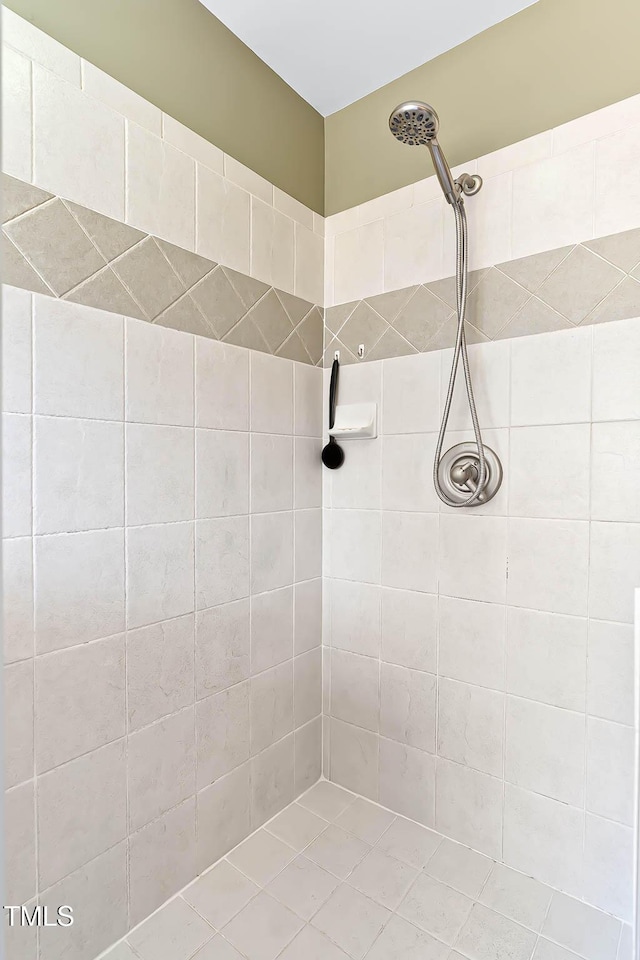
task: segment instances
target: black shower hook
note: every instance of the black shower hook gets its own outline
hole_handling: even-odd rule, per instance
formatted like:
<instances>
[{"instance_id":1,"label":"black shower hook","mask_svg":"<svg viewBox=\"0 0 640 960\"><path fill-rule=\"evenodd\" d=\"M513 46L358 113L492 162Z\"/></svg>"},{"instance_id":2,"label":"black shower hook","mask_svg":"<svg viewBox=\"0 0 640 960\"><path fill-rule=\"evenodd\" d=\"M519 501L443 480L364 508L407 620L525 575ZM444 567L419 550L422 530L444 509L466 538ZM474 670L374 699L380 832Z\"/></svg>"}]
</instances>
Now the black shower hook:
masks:
<instances>
[{"instance_id":1,"label":"black shower hook","mask_svg":"<svg viewBox=\"0 0 640 960\"><path fill-rule=\"evenodd\" d=\"M329 443L322 449L322 461L327 468L332 469L338 469L344 463L344 451L338 444L334 437L330 434ZM339 368L339 362L337 358L333 361L331 374L329 396L329 431L333 428L335 421Z\"/></svg>"}]
</instances>

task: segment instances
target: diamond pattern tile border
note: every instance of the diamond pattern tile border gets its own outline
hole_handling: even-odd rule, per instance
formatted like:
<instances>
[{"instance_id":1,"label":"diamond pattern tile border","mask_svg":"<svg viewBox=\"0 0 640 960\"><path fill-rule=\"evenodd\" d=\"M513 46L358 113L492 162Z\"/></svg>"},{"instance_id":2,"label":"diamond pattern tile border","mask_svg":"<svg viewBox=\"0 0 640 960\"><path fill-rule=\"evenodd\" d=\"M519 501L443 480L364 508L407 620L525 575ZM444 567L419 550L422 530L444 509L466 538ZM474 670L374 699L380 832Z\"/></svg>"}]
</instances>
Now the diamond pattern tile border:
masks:
<instances>
[{"instance_id":1,"label":"diamond pattern tile border","mask_svg":"<svg viewBox=\"0 0 640 960\"><path fill-rule=\"evenodd\" d=\"M79 303L310 364L321 365L323 352L323 312L318 306L110 218L3 174L3 282L36 292Z\"/></svg>"}]
</instances>

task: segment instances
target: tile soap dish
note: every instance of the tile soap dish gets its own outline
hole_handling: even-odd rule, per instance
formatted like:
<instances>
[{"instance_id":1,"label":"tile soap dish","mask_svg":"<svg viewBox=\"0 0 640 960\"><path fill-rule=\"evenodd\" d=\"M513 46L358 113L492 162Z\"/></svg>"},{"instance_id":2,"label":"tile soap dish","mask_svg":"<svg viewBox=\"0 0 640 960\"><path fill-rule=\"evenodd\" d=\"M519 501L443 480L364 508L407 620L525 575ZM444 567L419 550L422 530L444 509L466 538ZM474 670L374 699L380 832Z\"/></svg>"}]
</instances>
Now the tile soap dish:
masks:
<instances>
[{"instance_id":1,"label":"tile soap dish","mask_svg":"<svg viewBox=\"0 0 640 960\"><path fill-rule=\"evenodd\" d=\"M377 438L377 403L363 403L361 404L338 405L336 408L334 425L329 431L330 435L340 440Z\"/></svg>"}]
</instances>

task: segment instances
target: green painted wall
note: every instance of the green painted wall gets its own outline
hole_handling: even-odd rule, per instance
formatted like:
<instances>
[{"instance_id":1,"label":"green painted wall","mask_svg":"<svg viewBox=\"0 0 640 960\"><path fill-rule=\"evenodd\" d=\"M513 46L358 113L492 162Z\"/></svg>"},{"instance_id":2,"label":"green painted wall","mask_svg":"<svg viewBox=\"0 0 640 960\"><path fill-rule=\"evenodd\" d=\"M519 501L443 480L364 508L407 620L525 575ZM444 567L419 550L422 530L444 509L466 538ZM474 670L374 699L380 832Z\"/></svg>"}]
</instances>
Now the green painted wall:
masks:
<instances>
[{"instance_id":1,"label":"green painted wall","mask_svg":"<svg viewBox=\"0 0 640 960\"><path fill-rule=\"evenodd\" d=\"M395 141L387 130L388 115L397 104L408 99L424 99L435 107L441 119L440 139L451 165L462 163L640 92L640 0L540 0L535 4L325 119L325 213L329 215L431 175L432 169L426 150L411 149Z\"/></svg>"},{"instance_id":2,"label":"green painted wall","mask_svg":"<svg viewBox=\"0 0 640 960\"><path fill-rule=\"evenodd\" d=\"M323 118L197 0L7 0L6 6L123 83L291 195L318 212L323 210L324 179Z\"/></svg>"}]
</instances>

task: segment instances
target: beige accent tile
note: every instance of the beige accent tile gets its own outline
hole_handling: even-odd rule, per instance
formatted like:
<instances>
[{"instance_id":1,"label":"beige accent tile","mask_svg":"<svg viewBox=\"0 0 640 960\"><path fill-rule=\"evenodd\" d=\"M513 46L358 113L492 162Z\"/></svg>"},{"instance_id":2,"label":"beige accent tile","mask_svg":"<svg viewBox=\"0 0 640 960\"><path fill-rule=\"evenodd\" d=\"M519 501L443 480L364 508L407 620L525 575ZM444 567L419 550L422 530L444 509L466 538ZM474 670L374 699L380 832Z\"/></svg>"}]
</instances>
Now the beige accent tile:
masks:
<instances>
[{"instance_id":1,"label":"beige accent tile","mask_svg":"<svg viewBox=\"0 0 640 960\"><path fill-rule=\"evenodd\" d=\"M475 904L456 942L456 947L475 960L492 960L497 956L504 956L514 960L529 960L537 941L537 934L497 914L480 904Z\"/></svg>"},{"instance_id":2,"label":"beige accent tile","mask_svg":"<svg viewBox=\"0 0 640 960\"><path fill-rule=\"evenodd\" d=\"M381 316L390 324L394 322L399 313L406 305L410 298L414 295L418 288L417 286L411 286L403 289L395 290L372 297L367 298L367 303ZM329 308L327 313L331 312L334 316L350 305L341 305L343 306ZM334 332L338 332L338 329L334 327Z\"/></svg>"},{"instance_id":3,"label":"beige accent tile","mask_svg":"<svg viewBox=\"0 0 640 960\"><path fill-rule=\"evenodd\" d=\"M313 303L276 288L276 293L283 305L293 325L296 326L309 313L313 306Z\"/></svg>"},{"instance_id":4,"label":"beige accent tile","mask_svg":"<svg viewBox=\"0 0 640 960\"><path fill-rule=\"evenodd\" d=\"M178 897L167 905L130 934L128 940L142 960L186 960L209 939L213 937L214 931L182 898Z\"/></svg>"},{"instance_id":5,"label":"beige accent tile","mask_svg":"<svg viewBox=\"0 0 640 960\"><path fill-rule=\"evenodd\" d=\"M153 319L184 292L184 285L171 268L153 238L148 237L112 263L114 271L143 309L149 319Z\"/></svg>"},{"instance_id":6,"label":"beige accent tile","mask_svg":"<svg viewBox=\"0 0 640 960\"><path fill-rule=\"evenodd\" d=\"M572 324L558 313L533 295L508 323L495 335L495 339L499 339L526 336L534 334L551 332L564 329L571 329Z\"/></svg>"},{"instance_id":7,"label":"beige accent tile","mask_svg":"<svg viewBox=\"0 0 640 960\"><path fill-rule=\"evenodd\" d=\"M299 856L288 865L266 888L267 892L286 906L304 920L308 921L326 901L339 884L339 880L303 856Z\"/></svg>"},{"instance_id":8,"label":"beige accent tile","mask_svg":"<svg viewBox=\"0 0 640 960\"><path fill-rule=\"evenodd\" d=\"M217 337L222 337L230 331L241 317L246 313L246 309L240 297L230 282L223 268L219 267L189 290L190 295L198 306Z\"/></svg>"},{"instance_id":9,"label":"beige accent tile","mask_svg":"<svg viewBox=\"0 0 640 960\"><path fill-rule=\"evenodd\" d=\"M451 316L451 309L425 287L419 287L396 317L393 325L397 331L419 351L423 350L442 326Z\"/></svg>"},{"instance_id":10,"label":"beige accent tile","mask_svg":"<svg viewBox=\"0 0 640 960\"><path fill-rule=\"evenodd\" d=\"M126 765L124 741L118 741L55 769L38 779L38 837L40 890L45 889L105 851L126 836Z\"/></svg>"},{"instance_id":11,"label":"beige accent tile","mask_svg":"<svg viewBox=\"0 0 640 960\"><path fill-rule=\"evenodd\" d=\"M71 201L63 201L66 206L105 259L109 262L123 253L144 238L145 234L124 223L103 215Z\"/></svg>"},{"instance_id":12,"label":"beige accent tile","mask_svg":"<svg viewBox=\"0 0 640 960\"><path fill-rule=\"evenodd\" d=\"M130 924L137 924L184 886L191 881L196 872L195 815L195 799L191 798L129 837L129 858ZM170 952L169 957L173 960L174 954ZM154 960L159 956L155 952Z\"/></svg>"},{"instance_id":13,"label":"beige accent tile","mask_svg":"<svg viewBox=\"0 0 640 960\"><path fill-rule=\"evenodd\" d=\"M546 251L522 258L515 259L507 262L497 264L497 269L534 294L540 286L568 255L575 248L568 246Z\"/></svg>"},{"instance_id":14,"label":"beige accent tile","mask_svg":"<svg viewBox=\"0 0 640 960\"><path fill-rule=\"evenodd\" d=\"M194 537L193 522L158 524L128 528L126 542L127 564L127 625L129 629L190 613L194 610L193 580L194 560Z\"/></svg>"},{"instance_id":15,"label":"beige accent tile","mask_svg":"<svg viewBox=\"0 0 640 960\"><path fill-rule=\"evenodd\" d=\"M22 56L10 47L5 46L2 59L2 134L3 152L2 165L5 172L26 181L32 180L32 65L27 57ZM4 7L2 13L6 16L7 11Z\"/></svg>"},{"instance_id":16,"label":"beige accent tile","mask_svg":"<svg viewBox=\"0 0 640 960\"><path fill-rule=\"evenodd\" d=\"M534 879L513 870L501 863L496 863L479 897L479 902L493 909L503 916L522 924L531 929L539 932L547 913L553 890Z\"/></svg>"},{"instance_id":17,"label":"beige accent tile","mask_svg":"<svg viewBox=\"0 0 640 960\"><path fill-rule=\"evenodd\" d=\"M325 309L325 323L328 330L335 334L339 333L340 329L353 312L358 305L360 301L354 301L349 303L329 307ZM373 302L377 298L368 298Z\"/></svg>"},{"instance_id":18,"label":"beige accent tile","mask_svg":"<svg viewBox=\"0 0 640 960\"><path fill-rule=\"evenodd\" d=\"M341 884L314 918L312 922L314 926L324 933L356 960L362 960L382 930L391 915L389 910L366 897L356 890L346 884Z\"/></svg>"},{"instance_id":19,"label":"beige accent tile","mask_svg":"<svg viewBox=\"0 0 640 960\"><path fill-rule=\"evenodd\" d=\"M228 924L223 929L223 935L245 955L248 960L274 960L302 927L304 923L289 910L262 891Z\"/></svg>"},{"instance_id":20,"label":"beige accent tile","mask_svg":"<svg viewBox=\"0 0 640 960\"><path fill-rule=\"evenodd\" d=\"M3 575L3 622L4 657L6 663L31 657L34 652L33 581L32 558L32 542L30 538L17 538L3 540L2 549ZM311 624L306 628L311 635ZM301 625L301 637L304 630Z\"/></svg>"},{"instance_id":21,"label":"beige accent tile","mask_svg":"<svg viewBox=\"0 0 640 960\"><path fill-rule=\"evenodd\" d=\"M198 308L188 293L187 293L157 317L154 322L159 325L205 337L215 337L214 333Z\"/></svg>"},{"instance_id":22,"label":"beige accent tile","mask_svg":"<svg viewBox=\"0 0 640 960\"><path fill-rule=\"evenodd\" d=\"M251 830L251 814L250 810L251 796L250 765L246 764L221 779L197 794L197 869L201 871L207 868L247 836Z\"/></svg>"},{"instance_id":23,"label":"beige accent tile","mask_svg":"<svg viewBox=\"0 0 640 960\"><path fill-rule=\"evenodd\" d=\"M196 761L195 754L193 708L188 709L137 732L128 738L127 759L128 773L129 830L133 832L194 794Z\"/></svg>"},{"instance_id":24,"label":"beige accent tile","mask_svg":"<svg viewBox=\"0 0 640 960\"><path fill-rule=\"evenodd\" d=\"M355 364L359 362L353 354L343 345L339 339L335 337L328 342L324 352L323 364L325 368L330 368L335 358L335 353L338 352L341 365Z\"/></svg>"},{"instance_id":25,"label":"beige accent tile","mask_svg":"<svg viewBox=\"0 0 640 960\"><path fill-rule=\"evenodd\" d=\"M249 603L246 599L200 611L196 616L196 697L199 699L227 688L248 678L250 672L249 665Z\"/></svg>"},{"instance_id":26,"label":"beige accent tile","mask_svg":"<svg viewBox=\"0 0 640 960\"><path fill-rule=\"evenodd\" d=\"M181 247L156 237L156 242L167 259L175 272L188 289L209 273L217 264L209 260Z\"/></svg>"},{"instance_id":27,"label":"beige accent tile","mask_svg":"<svg viewBox=\"0 0 640 960\"><path fill-rule=\"evenodd\" d=\"M323 319L321 310L315 306L301 322L296 329L311 359L312 363L317 364L320 360L322 356L323 346Z\"/></svg>"},{"instance_id":28,"label":"beige accent tile","mask_svg":"<svg viewBox=\"0 0 640 960\"><path fill-rule=\"evenodd\" d=\"M47 201L53 199L51 194L31 184L2 173L2 222L6 223Z\"/></svg>"},{"instance_id":29,"label":"beige accent tile","mask_svg":"<svg viewBox=\"0 0 640 960\"><path fill-rule=\"evenodd\" d=\"M250 714L249 685L245 682L233 686L219 693L198 702L196 709L197 789L202 789L239 766L249 758Z\"/></svg>"},{"instance_id":30,"label":"beige accent tile","mask_svg":"<svg viewBox=\"0 0 640 960\"><path fill-rule=\"evenodd\" d=\"M146 319L144 312L134 300L121 282L109 266L103 269L76 287L67 294L65 299L69 301L139 319Z\"/></svg>"},{"instance_id":31,"label":"beige accent tile","mask_svg":"<svg viewBox=\"0 0 640 960\"><path fill-rule=\"evenodd\" d=\"M38 183L45 184L52 192L120 220L124 220L125 180L125 121L108 107L66 82L59 79L35 63L33 69L34 121L34 178Z\"/></svg>"},{"instance_id":32,"label":"beige accent tile","mask_svg":"<svg viewBox=\"0 0 640 960\"><path fill-rule=\"evenodd\" d=\"M277 356L307 364L311 364L311 358L297 332L294 331L277 350Z\"/></svg>"},{"instance_id":33,"label":"beige accent tile","mask_svg":"<svg viewBox=\"0 0 640 960\"><path fill-rule=\"evenodd\" d=\"M36 769L40 773L124 736L126 728L125 711L125 650L123 637L114 637L37 658L35 674L36 726Z\"/></svg>"},{"instance_id":34,"label":"beige accent tile","mask_svg":"<svg viewBox=\"0 0 640 960\"><path fill-rule=\"evenodd\" d=\"M319 816L327 820L335 820L355 799L353 794L334 783L324 780L314 785L309 791L299 798L298 802Z\"/></svg>"},{"instance_id":35,"label":"beige accent tile","mask_svg":"<svg viewBox=\"0 0 640 960\"><path fill-rule=\"evenodd\" d=\"M10 788L33 777L34 761L34 706L33 661L28 660L23 662L13 664L5 668L5 700L4 711L5 733L5 755L6 759L5 778L6 787Z\"/></svg>"},{"instance_id":36,"label":"beige accent tile","mask_svg":"<svg viewBox=\"0 0 640 960\"><path fill-rule=\"evenodd\" d=\"M35 626L37 652L44 653L120 633L124 630L124 538L122 529L64 534L37 539L35 553Z\"/></svg>"},{"instance_id":37,"label":"beige accent tile","mask_svg":"<svg viewBox=\"0 0 640 960\"><path fill-rule=\"evenodd\" d=\"M74 925L64 928L54 927L40 929L40 947L42 960L58 960L63 956L95 956L125 935L128 929L127 878L127 851L125 843L120 843L55 885L40 898L52 915L60 904L72 904L74 908ZM105 902L110 905L109 911L104 909Z\"/></svg>"},{"instance_id":38,"label":"beige accent tile","mask_svg":"<svg viewBox=\"0 0 640 960\"><path fill-rule=\"evenodd\" d=\"M417 353L416 349L394 330L389 327L370 352L365 354L365 359L372 361L410 355Z\"/></svg>"},{"instance_id":39,"label":"beige accent tile","mask_svg":"<svg viewBox=\"0 0 640 960\"><path fill-rule=\"evenodd\" d=\"M269 285L248 275L248 274L234 270L228 267L224 267L223 271L235 290L245 308L248 310L258 302L269 290Z\"/></svg>"},{"instance_id":40,"label":"beige accent tile","mask_svg":"<svg viewBox=\"0 0 640 960\"><path fill-rule=\"evenodd\" d=\"M18 249L9 239L3 231L2 236L2 249L3 281L16 287L51 296L52 292L48 286Z\"/></svg>"},{"instance_id":41,"label":"beige accent tile","mask_svg":"<svg viewBox=\"0 0 640 960\"><path fill-rule=\"evenodd\" d=\"M413 923L429 934L450 945L453 943L471 911L472 903L467 897L423 873L418 878L398 908L397 913L403 918Z\"/></svg>"},{"instance_id":42,"label":"beige accent tile","mask_svg":"<svg viewBox=\"0 0 640 960\"><path fill-rule=\"evenodd\" d=\"M269 347L253 321L251 317L245 317L238 323L232 329L224 338L226 342L264 353L271 353Z\"/></svg>"},{"instance_id":43,"label":"beige accent tile","mask_svg":"<svg viewBox=\"0 0 640 960\"><path fill-rule=\"evenodd\" d=\"M575 324L579 324L618 283L624 277L620 271L579 244L543 283L537 291L538 297Z\"/></svg>"},{"instance_id":44,"label":"beige accent tile","mask_svg":"<svg viewBox=\"0 0 640 960\"><path fill-rule=\"evenodd\" d=\"M292 331L292 326L289 317L273 289L271 290L249 311L247 319L251 319L263 337L271 351L275 353Z\"/></svg>"},{"instance_id":45,"label":"beige accent tile","mask_svg":"<svg viewBox=\"0 0 640 960\"><path fill-rule=\"evenodd\" d=\"M626 277L584 320L583 323L601 323L609 321L640 317L640 283L630 277Z\"/></svg>"},{"instance_id":46,"label":"beige accent tile","mask_svg":"<svg viewBox=\"0 0 640 960\"><path fill-rule=\"evenodd\" d=\"M131 631L127 633L127 663L128 719L130 733L144 726L181 709L193 701L194 667L194 631L193 616L187 616Z\"/></svg>"},{"instance_id":47,"label":"beige accent tile","mask_svg":"<svg viewBox=\"0 0 640 960\"><path fill-rule=\"evenodd\" d=\"M228 859L231 864L256 883L262 886L266 885L290 863L296 855L295 850L281 840L262 829L252 835L229 854Z\"/></svg>"},{"instance_id":48,"label":"beige accent tile","mask_svg":"<svg viewBox=\"0 0 640 960\"><path fill-rule=\"evenodd\" d=\"M260 888L225 860L221 860L209 871L187 887L183 894L184 899L193 906L204 919L217 929L221 928L247 904L258 892Z\"/></svg>"},{"instance_id":49,"label":"beige accent tile","mask_svg":"<svg viewBox=\"0 0 640 960\"><path fill-rule=\"evenodd\" d=\"M586 242L584 245L594 252L625 272L629 271L640 262L640 228L637 228Z\"/></svg>"},{"instance_id":50,"label":"beige accent tile","mask_svg":"<svg viewBox=\"0 0 640 960\"><path fill-rule=\"evenodd\" d=\"M524 304L528 298L528 294L524 289L494 268L492 268L469 296L467 307L467 316L470 323L483 333L492 338L498 333Z\"/></svg>"},{"instance_id":51,"label":"beige accent tile","mask_svg":"<svg viewBox=\"0 0 640 960\"><path fill-rule=\"evenodd\" d=\"M241 599L249 595L249 525L247 517L198 520L196 534L196 610L233 600Z\"/></svg>"},{"instance_id":52,"label":"beige accent tile","mask_svg":"<svg viewBox=\"0 0 640 960\"><path fill-rule=\"evenodd\" d=\"M450 276L443 279L430 282L425 285L428 290L449 306L452 310L456 310L457 298L456 276ZM489 272L485 269L473 270L469 272L467 288L469 294L475 289L480 281Z\"/></svg>"}]
</instances>

